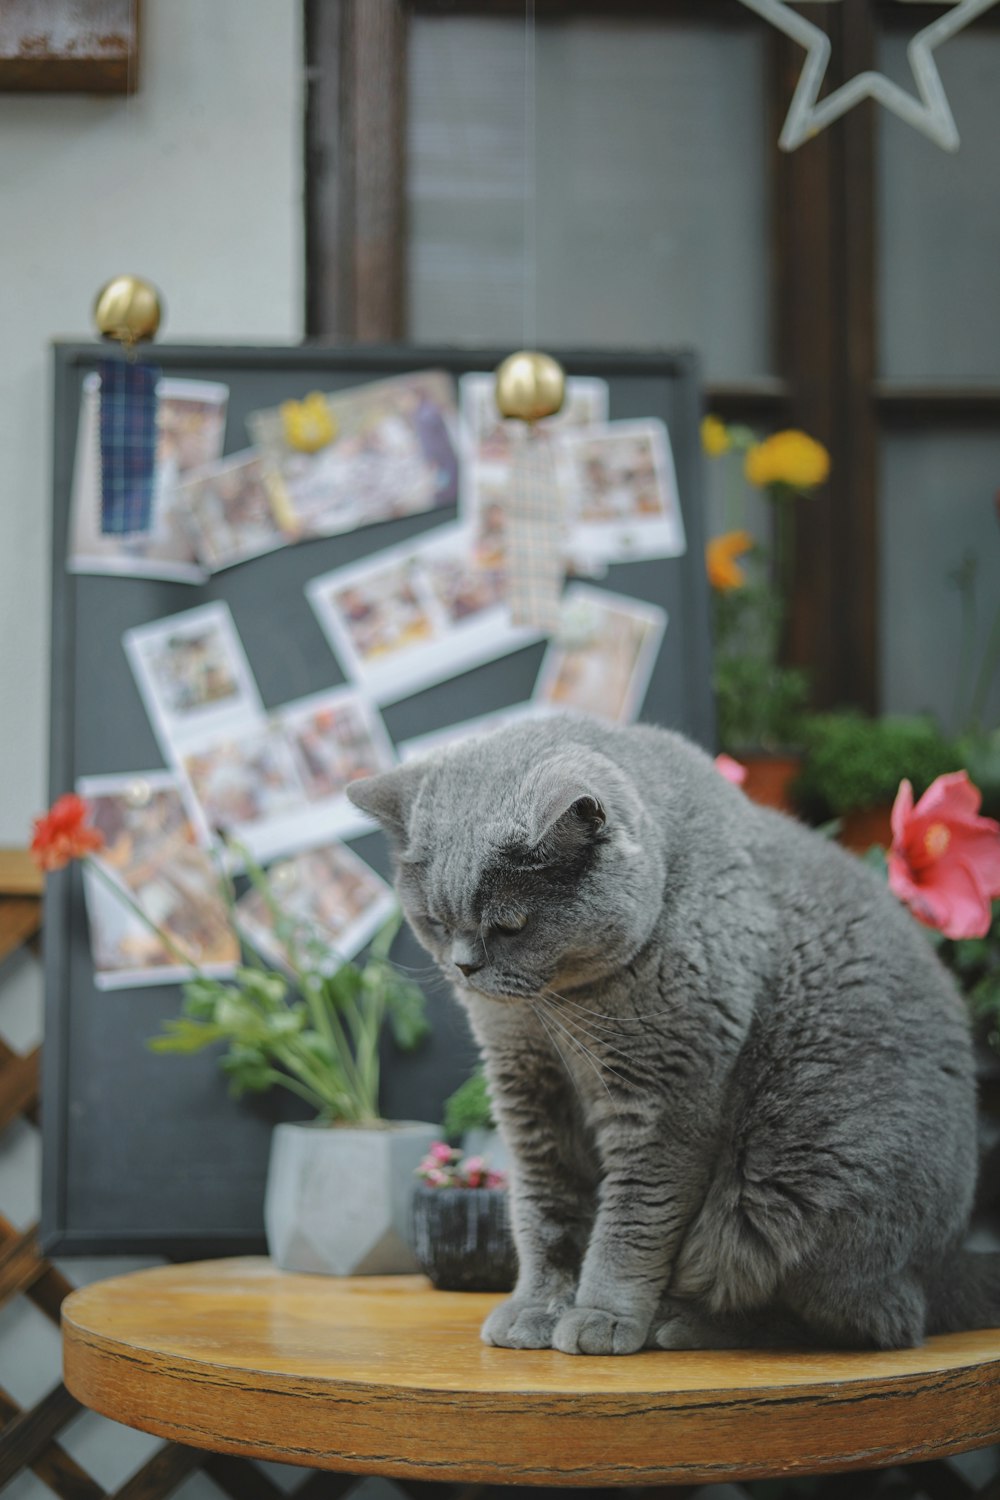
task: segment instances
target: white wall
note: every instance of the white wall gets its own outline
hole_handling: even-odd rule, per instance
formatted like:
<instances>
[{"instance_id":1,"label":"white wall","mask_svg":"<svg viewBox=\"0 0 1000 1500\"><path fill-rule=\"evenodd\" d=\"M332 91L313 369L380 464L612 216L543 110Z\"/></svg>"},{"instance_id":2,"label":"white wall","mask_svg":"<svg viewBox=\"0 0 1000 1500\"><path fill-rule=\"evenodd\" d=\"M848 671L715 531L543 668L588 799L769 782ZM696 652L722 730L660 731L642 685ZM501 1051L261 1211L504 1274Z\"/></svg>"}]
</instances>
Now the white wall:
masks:
<instances>
[{"instance_id":1,"label":"white wall","mask_svg":"<svg viewBox=\"0 0 1000 1500\"><path fill-rule=\"evenodd\" d=\"M129 99L48 95L0 95L0 845L24 843L31 815L46 802L50 383L48 341L57 336L92 336L90 310L95 292L108 277L125 269L149 277L163 292L168 314L161 336L168 341L298 340L302 329L302 6L295 0L145 0L142 11L140 91Z\"/></svg>"},{"instance_id":2,"label":"white wall","mask_svg":"<svg viewBox=\"0 0 1000 1500\"><path fill-rule=\"evenodd\" d=\"M142 0L141 92L129 99L46 95L0 95L0 846L23 844L47 798L47 744L51 338L92 336L90 310L95 292L111 275L127 269L151 278L165 295L167 341L297 341L302 332L302 49L300 0ZM26 1405L59 1381L59 1335L26 1298L17 1298L0 1311L0 1384ZM63 1445L111 1490L117 1487L158 1444L86 1412L63 1434ZM38 1216L38 1134L21 1121L0 1136L0 1209L21 1228ZM41 1031L41 985L36 963L26 957L0 975L0 1034L21 1051L35 1044ZM10 1500L52 1500L49 1491L27 1470L9 1487ZM177 1492L179 1500L223 1500L204 1475L196 1475ZM124 1265L72 1262L64 1269L81 1282Z\"/></svg>"}]
</instances>

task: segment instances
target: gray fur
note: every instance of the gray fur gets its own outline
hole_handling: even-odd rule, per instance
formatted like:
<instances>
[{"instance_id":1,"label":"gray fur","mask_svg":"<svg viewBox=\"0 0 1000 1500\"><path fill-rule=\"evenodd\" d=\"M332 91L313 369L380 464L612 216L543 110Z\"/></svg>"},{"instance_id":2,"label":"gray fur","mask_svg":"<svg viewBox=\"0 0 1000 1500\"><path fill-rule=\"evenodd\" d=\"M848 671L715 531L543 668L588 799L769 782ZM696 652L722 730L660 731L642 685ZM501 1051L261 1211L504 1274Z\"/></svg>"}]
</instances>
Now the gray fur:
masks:
<instances>
[{"instance_id":1,"label":"gray fur","mask_svg":"<svg viewBox=\"0 0 1000 1500\"><path fill-rule=\"evenodd\" d=\"M916 923L868 869L820 836L751 803L718 774L709 758L679 736L649 727L615 729L590 720L558 718L516 725L348 788L352 801L380 818L393 844L397 888L411 925L455 987L480 1045L501 1127L514 1160L513 1213L521 1271L513 1297L490 1314L482 1332L486 1343L587 1353L789 1342L888 1347L918 1344L928 1332L1000 1322L1000 1274L993 1259L960 1253L974 1190L976 1129L973 1067L965 1006Z\"/></svg>"}]
</instances>

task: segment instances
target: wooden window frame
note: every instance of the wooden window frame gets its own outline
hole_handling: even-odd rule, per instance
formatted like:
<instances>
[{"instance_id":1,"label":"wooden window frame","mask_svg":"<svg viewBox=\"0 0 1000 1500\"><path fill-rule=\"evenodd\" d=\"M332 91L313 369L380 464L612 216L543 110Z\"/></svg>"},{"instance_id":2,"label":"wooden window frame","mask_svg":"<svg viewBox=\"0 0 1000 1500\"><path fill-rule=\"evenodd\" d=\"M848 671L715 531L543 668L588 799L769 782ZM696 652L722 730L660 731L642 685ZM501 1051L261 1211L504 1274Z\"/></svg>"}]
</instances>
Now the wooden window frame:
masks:
<instances>
[{"instance_id":1,"label":"wooden window frame","mask_svg":"<svg viewBox=\"0 0 1000 1500\"><path fill-rule=\"evenodd\" d=\"M708 385L705 400L725 417L754 424L800 426L826 443L835 459L830 481L799 513L794 596L786 645L788 660L811 667L817 706L854 704L875 712L880 705L878 466L880 438L886 430L995 423L1000 413L1000 386L961 387L888 381L877 378L876 107L868 101L791 155L777 150L778 135L802 66L803 49L767 26L771 208L771 252L776 378ZM307 102L307 337L323 342L398 342L406 338L406 127L407 27L409 14L524 16L524 0L306 0ZM894 0L841 0L838 5L810 8L810 18L828 31L832 44L828 89L875 65L879 33L926 24L949 8ZM765 27L735 0L536 0L537 16L655 17ZM1000 7L980 18L978 25L1000 25Z\"/></svg>"}]
</instances>

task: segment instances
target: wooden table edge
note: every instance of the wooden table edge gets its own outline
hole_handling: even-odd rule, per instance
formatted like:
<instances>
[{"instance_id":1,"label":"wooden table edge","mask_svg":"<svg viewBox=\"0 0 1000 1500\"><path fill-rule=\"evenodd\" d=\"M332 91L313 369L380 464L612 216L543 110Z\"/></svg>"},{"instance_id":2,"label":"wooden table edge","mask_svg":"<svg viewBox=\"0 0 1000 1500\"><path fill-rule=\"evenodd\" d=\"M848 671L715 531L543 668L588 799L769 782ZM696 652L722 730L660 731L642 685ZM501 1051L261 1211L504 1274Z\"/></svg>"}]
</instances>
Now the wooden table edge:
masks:
<instances>
[{"instance_id":1,"label":"wooden table edge","mask_svg":"<svg viewBox=\"0 0 1000 1500\"><path fill-rule=\"evenodd\" d=\"M531 1484L557 1487L695 1484L819 1474L926 1461L1000 1442L1000 1359L985 1366L995 1417L985 1428L954 1432L955 1402L970 1387L982 1395L984 1365L974 1362L939 1371L914 1371L895 1377L770 1387L764 1396L745 1388L616 1392L582 1403L578 1395L530 1390L479 1391L386 1384L255 1370L170 1354L100 1335L74 1324L71 1305L64 1304L64 1377L68 1389L85 1406L121 1423L191 1447L355 1474L440 1482ZM768 1428L778 1408L806 1415L810 1430L832 1420L840 1441L815 1452ZM924 1435L905 1446L883 1439L908 1402L925 1391L928 1381L938 1388L939 1419L928 1435L926 1413L920 1411L912 1427ZM757 1457L737 1457L730 1432L729 1458L683 1457L684 1448L726 1452L721 1430L735 1426ZM546 1462L526 1460L515 1435L525 1422L540 1422ZM592 1445L596 1423L605 1439L602 1460L573 1464L568 1459ZM466 1450L470 1423L475 1425L479 1450L473 1457ZM214 1387L212 1403L196 1397L206 1385ZM428 1456L405 1456L417 1440Z\"/></svg>"}]
</instances>

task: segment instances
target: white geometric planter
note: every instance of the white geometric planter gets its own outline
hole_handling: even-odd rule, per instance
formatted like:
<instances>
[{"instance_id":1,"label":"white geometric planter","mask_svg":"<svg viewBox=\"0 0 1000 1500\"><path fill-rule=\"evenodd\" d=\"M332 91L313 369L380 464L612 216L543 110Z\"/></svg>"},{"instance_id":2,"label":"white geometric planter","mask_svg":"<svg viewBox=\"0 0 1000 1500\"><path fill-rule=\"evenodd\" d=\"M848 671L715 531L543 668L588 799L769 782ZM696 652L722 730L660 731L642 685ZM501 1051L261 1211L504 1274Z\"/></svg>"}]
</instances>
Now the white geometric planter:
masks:
<instances>
[{"instance_id":1,"label":"white geometric planter","mask_svg":"<svg viewBox=\"0 0 1000 1500\"><path fill-rule=\"evenodd\" d=\"M419 1270L408 1241L409 1213L417 1166L441 1132L439 1126L417 1122L388 1122L384 1128L333 1127L312 1122L279 1124L273 1132L265 1198L265 1226L270 1257L283 1270L341 1275L407 1274Z\"/></svg>"}]
</instances>

